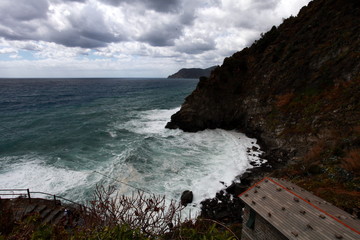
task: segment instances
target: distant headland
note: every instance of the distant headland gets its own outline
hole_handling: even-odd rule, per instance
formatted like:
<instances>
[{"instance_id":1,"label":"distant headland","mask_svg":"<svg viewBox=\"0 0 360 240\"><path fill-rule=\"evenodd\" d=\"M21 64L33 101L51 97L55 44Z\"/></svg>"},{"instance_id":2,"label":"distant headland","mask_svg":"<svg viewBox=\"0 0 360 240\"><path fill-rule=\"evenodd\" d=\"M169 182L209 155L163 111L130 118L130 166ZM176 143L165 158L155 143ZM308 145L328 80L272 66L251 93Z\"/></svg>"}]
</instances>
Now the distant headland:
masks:
<instances>
[{"instance_id":1,"label":"distant headland","mask_svg":"<svg viewBox=\"0 0 360 240\"><path fill-rule=\"evenodd\" d=\"M208 77L209 77L212 71L213 70L219 66L213 66L205 69L199 68L183 68L181 69L177 72L173 74L168 76L168 78L199 78L203 76Z\"/></svg>"}]
</instances>

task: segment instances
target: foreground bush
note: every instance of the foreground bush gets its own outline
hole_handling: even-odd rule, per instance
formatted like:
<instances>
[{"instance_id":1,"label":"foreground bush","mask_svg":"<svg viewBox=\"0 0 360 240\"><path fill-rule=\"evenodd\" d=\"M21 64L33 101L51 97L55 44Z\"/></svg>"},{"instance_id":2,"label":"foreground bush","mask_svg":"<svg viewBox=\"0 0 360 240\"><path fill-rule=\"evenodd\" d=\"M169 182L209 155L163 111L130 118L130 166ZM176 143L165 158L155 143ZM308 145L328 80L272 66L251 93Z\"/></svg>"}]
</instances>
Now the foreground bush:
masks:
<instances>
[{"instance_id":1,"label":"foreground bush","mask_svg":"<svg viewBox=\"0 0 360 240\"><path fill-rule=\"evenodd\" d=\"M77 209L72 209L73 219L70 223L53 225L49 224L42 224L42 220L39 214L35 213L18 222L11 222L7 224L8 231L1 230L0 235L0 240L5 239L52 239L56 240L73 239L92 239L96 240L119 239L200 239L204 240L209 239L239 239L234 232L241 233L241 227L235 226L233 230L221 223L213 220L207 219L187 220L181 221L182 217L181 212L183 209L179 202L174 201L166 202L165 196L146 195L142 192L133 193L131 196L126 196L117 194L114 187L108 187L98 186L94 193L93 200L89 202L88 206ZM6 222L8 218L5 214L0 215L0 222Z\"/></svg>"}]
</instances>

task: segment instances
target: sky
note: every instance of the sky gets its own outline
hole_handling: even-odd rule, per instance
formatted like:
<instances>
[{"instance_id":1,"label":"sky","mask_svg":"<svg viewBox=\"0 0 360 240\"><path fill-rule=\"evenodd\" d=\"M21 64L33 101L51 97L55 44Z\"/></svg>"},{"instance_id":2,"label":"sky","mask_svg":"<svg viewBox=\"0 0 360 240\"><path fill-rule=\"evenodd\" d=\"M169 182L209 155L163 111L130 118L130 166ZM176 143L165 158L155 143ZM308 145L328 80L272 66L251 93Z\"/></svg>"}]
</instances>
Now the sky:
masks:
<instances>
[{"instance_id":1,"label":"sky","mask_svg":"<svg viewBox=\"0 0 360 240\"><path fill-rule=\"evenodd\" d=\"M166 77L182 68L190 68L194 67L205 68L215 65L221 65L224 58L250 45L273 26L277 26L287 17L297 15L302 6L308 5L309 0L145 0L0 0L0 78L19 77Z\"/></svg>"}]
</instances>

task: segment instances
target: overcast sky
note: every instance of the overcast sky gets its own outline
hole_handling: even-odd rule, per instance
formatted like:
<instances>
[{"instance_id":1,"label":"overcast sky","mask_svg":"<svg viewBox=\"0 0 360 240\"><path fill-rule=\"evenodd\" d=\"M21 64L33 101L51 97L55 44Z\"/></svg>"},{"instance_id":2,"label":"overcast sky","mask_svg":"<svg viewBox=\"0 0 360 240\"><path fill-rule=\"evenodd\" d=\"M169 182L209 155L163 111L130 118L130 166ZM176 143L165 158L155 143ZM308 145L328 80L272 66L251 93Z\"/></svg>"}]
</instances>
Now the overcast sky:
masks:
<instances>
[{"instance_id":1,"label":"overcast sky","mask_svg":"<svg viewBox=\"0 0 360 240\"><path fill-rule=\"evenodd\" d=\"M306 5L311 0L0 0L0 77L166 77L183 67L209 67L213 65L221 65L224 58L249 45L273 25L279 25L283 19L291 15L296 16L302 6Z\"/></svg>"}]
</instances>

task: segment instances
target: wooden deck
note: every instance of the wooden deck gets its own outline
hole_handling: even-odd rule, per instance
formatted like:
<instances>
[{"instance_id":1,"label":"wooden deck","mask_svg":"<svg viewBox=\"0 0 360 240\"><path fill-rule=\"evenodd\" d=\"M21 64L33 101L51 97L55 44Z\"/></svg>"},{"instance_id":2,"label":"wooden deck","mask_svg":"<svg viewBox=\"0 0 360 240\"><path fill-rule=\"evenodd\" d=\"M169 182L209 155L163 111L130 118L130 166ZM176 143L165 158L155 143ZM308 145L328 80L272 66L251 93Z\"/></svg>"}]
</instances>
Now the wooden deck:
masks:
<instances>
[{"instance_id":1,"label":"wooden deck","mask_svg":"<svg viewBox=\"0 0 360 240\"><path fill-rule=\"evenodd\" d=\"M265 178L250 188L239 196L245 203L265 219L285 236L290 239L350 239L348 240L360 239L360 221L344 211L319 198L299 187L289 182L273 178Z\"/></svg>"}]
</instances>

